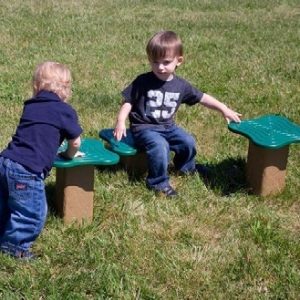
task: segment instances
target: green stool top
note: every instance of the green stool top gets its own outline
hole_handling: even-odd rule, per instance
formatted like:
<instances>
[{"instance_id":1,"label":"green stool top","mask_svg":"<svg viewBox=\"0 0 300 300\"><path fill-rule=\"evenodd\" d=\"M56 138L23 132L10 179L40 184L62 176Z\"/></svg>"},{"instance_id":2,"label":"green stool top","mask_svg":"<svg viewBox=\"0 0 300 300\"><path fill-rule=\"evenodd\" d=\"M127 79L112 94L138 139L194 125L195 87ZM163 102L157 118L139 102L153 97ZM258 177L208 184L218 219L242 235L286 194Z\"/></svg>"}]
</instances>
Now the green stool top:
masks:
<instances>
[{"instance_id":1,"label":"green stool top","mask_svg":"<svg viewBox=\"0 0 300 300\"><path fill-rule=\"evenodd\" d=\"M228 126L229 130L236 133L240 134L248 138L255 144L264 148L277 149L292 143L300 143L300 127L283 116L270 114L253 119L241 121L240 123L231 122Z\"/></svg>"},{"instance_id":2,"label":"green stool top","mask_svg":"<svg viewBox=\"0 0 300 300\"><path fill-rule=\"evenodd\" d=\"M99 136L109 144L111 150L116 153L122 156L131 156L135 155L138 151L135 147L132 135L130 129L126 129L126 137L123 136L121 140L119 141L118 141L114 138L113 133L114 129L110 128L108 129L103 129L99 132Z\"/></svg>"},{"instance_id":3,"label":"green stool top","mask_svg":"<svg viewBox=\"0 0 300 300\"><path fill-rule=\"evenodd\" d=\"M77 157L70 160L65 159L57 156L53 164L54 167L61 168L68 168L77 166L90 165L113 165L119 163L119 155L108 150L104 148L104 146L102 142L98 140L90 138L86 138L82 140L80 150L82 152L85 154L83 157ZM58 152L64 151L67 147L67 143L63 143L58 150Z\"/></svg>"}]
</instances>

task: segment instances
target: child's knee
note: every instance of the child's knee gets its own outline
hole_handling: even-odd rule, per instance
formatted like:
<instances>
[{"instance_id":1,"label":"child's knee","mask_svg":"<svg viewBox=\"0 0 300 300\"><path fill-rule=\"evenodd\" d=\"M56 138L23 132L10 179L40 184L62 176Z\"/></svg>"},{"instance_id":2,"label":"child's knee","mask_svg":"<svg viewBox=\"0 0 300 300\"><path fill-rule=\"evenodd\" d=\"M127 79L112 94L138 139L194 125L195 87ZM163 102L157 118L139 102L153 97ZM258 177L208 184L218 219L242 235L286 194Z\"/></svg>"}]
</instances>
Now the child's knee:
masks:
<instances>
[{"instance_id":1,"label":"child's knee","mask_svg":"<svg viewBox=\"0 0 300 300\"><path fill-rule=\"evenodd\" d=\"M186 135L183 139L182 141L185 146L190 149L193 148L197 147L196 146L196 142L193 136L191 135Z\"/></svg>"},{"instance_id":2,"label":"child's knee","mask_svg":"<svg viewBox=\"0 0 300 300\"><path fill-rule=\"evenodd\" d=\"M157 140L152 142L150 146L149 144L148 151L146 152L150 153L155 154L160 157L163 156L168 156L170 149L169 145L167 141L163 139L159 139Z\"/></svg>"}]
</instances>

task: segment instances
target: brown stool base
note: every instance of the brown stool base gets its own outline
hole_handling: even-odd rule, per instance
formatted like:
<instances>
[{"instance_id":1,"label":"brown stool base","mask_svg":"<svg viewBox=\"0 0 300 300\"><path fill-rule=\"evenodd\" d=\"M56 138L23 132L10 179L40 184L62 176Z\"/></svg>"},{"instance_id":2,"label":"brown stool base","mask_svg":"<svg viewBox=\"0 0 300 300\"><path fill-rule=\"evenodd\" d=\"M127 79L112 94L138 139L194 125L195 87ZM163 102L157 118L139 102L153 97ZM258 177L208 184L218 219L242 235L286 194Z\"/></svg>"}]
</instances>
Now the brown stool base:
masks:
<instances>
[{"instance_id":1,"label":"brown stool base","mask_svg":"<svg viewBox=\"0 0 300 300\"><path fill-rule=\"evenodd\" d=\"M75 221L80 223L84 220L91 223L93 216L93 208L94 186L94 166L78 166L80 167L62 168L56 168L56 194L55 205L58 213L63 219L65 223L70 223Z\"/></svg>"},{"instance_id":2,"label":"brown stool base","mask_svg":"<svg viewBox=\"0 0 300 300\"><path fill-rule=\"evenodd\" d=\"M255 194L265 196L271 194L275 194L280 193L284 189L285 185L286 168L288 159L289 145L279 149L270 149L259 147L255 145L249 141L248 157L247 162L247 180L250 187L252 193Z\"/></svg>"},{"instance_id":3,"label":"brown stool base","mask_svg":"<svg viewBox=\"0 0 300 300\"><path fill-rule=\"evenodd\" d=\"M145 152L138 152L138 153L132 156L121 156L121 163L125 170L131 175L142 176L146 174L148 169L147 162L147 156Z\"/></svg>"}]
</instances>

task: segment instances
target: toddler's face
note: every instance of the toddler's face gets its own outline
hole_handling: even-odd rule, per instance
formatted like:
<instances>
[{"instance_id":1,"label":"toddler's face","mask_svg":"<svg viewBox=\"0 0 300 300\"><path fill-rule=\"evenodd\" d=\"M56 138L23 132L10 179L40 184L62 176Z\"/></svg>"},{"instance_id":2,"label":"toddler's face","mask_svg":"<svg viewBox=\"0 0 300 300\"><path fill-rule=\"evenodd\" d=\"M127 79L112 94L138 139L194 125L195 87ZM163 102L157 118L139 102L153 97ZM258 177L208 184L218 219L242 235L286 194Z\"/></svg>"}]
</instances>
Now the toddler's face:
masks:
<instances>
[{"instance_id":1,"label":"toddler's face","mask_svg":"<svg viewBox=\"0 0 300 300\"><path fill-rule=\"evenodd\" d=\"M167 81L171 80L175 71L177 66L178 66L182 63L183 59L183 57L182 56L178 56L170 55L167 54L164 58L161 58L154 61L150 60L150 62L151 68L153 72L160 80Z\"/></svg>"}]
</instances>

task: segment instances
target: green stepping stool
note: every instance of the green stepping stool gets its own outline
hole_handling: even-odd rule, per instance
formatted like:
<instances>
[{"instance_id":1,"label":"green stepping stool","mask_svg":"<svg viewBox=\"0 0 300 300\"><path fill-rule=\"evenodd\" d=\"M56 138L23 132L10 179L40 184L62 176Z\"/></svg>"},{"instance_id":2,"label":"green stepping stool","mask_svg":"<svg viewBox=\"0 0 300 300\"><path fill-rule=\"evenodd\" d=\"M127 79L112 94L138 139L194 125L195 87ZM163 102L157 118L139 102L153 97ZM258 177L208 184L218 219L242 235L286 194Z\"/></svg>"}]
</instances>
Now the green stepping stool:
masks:
<instances>
[{"instance_id":1,"label":"green stepping stool","mask_svg":"<svg viewBox=\"0 0 300 300\"><path fill-rule=\"evenodd\" d=\"M91 223L93 216L94 183L94 170L95 166L99 165L103 166L114 165L119 162L119 155L104 148L103 143L96 139L86 138L82 140L80 149L85 155L82 157L76 157L71 160L67 160L57 156L52 166L56 168L56 188L55 207L60 216L62 217L65 223L70 223L75 221L80 223L84 220ZM66 149L67 143L65 143L59 148L58 152L64 151Z\"/></svg>"},{"instance_id":2,"label":"green stepping stool","mask_svg":"<svg viewBox=\"0 0 300 300\"><path fill-rule=\"evenodd\" d=\"M99 137L107 143L110 150L116 153L120 156L120 161L122 165L129 173L139 175L145 174L147 170L147 160L146 153L137 149L134 143L133 137L130 129L126 129L126 137L123 137L119 142L114 138L113 133L114 129L110 128L106 128L99 131Z\"/></svg>"},{"instance_id":3,"label":"green stepping stool","mask_svg":"<svg viewBox=\"0 0 300 300\"><path fill-rule=\"evenodd\" d=\"M245 120L240 123L231 122L228 126L229 130L240 135L244 136L249 139L249 144L247 162L247 180L252 192L255 194L265 196L271 194L276 194L280 192L284 189L285 185L286 168L288 159L289 147L290 144L300 142L300 126L291 121L283 116L270 114L253 119Z\"/></svg>"}]
</instances>

